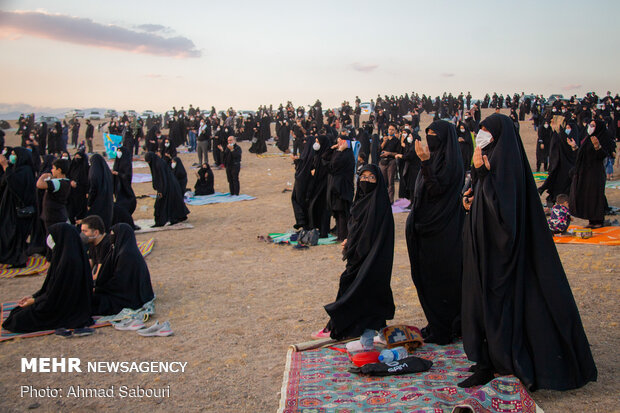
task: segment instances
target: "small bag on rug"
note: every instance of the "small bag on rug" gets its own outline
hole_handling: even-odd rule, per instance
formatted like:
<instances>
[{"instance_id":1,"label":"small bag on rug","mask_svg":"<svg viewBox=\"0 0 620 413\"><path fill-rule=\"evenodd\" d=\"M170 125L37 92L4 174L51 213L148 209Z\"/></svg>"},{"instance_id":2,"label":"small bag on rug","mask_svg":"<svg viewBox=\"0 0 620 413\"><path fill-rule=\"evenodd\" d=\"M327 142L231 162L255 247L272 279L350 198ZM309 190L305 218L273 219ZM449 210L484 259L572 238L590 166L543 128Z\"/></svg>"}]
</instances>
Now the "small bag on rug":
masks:
<instances>
[{"instance_id":1,"label":"small bag on rug","mask_svg":"<svg viewBox=\"0 0 620 413\"><path fill-rule=\"evenodd\" d=\"M387 348L391 349L395 347L402 346L406 348L409 353L413 353L418 347L422 346L424 342L421 335L420 331L415 327L403 325L386 326L382 331L382 333L385 339Z\"/></svg>"},{"instance_id":2,"label":"small bag on rug","mask_svg":"<svg viewBox=\"0 0 620 413\"><path fill-rule=\"evenodd\" d=\"M298 242L304 245L316 246L318 244L319 236L319 232L316 228L311 230L301 230L298 236Z\"/></svg>"},{"instance_id":3,"label":"small bag on rug","mask_svg":"<svg viewBox=\"0 0 620 413\"><path fill-rule=\"evenodd\" d=\"M350 368L348 372L359 374L367 374L373 376L404 375L403 374L415 373L427 371L432 367L433 363L432 361L413 356L411 356L403 359L387 363L376 363L366 364L361 367Z\"/></svg>"}]
</instances>

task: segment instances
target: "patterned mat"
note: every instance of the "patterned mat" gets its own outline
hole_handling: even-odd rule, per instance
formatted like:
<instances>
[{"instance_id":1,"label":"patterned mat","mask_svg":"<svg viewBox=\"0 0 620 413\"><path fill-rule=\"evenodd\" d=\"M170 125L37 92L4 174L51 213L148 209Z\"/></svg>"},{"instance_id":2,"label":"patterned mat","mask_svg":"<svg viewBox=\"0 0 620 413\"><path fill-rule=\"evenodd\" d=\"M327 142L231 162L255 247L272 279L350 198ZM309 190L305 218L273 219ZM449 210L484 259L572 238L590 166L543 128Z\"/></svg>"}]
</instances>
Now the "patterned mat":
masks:
<instances>
[{"instance_id":1,"label":"patterned mat","mask_svg":"<svg viewBox=\"0 0 620 413\"><path fill-rule=\"evenodd\" d=\"M257 198L245 194L235 195L231 196L230 193L222 193L216 192L210 195L197 196L185 197L185 203L189 205L195 205L195 206L212 204L221 203L228 203L241 201L252 200Z\"/></svg>"},{"instance_id":2,"label":"patterned mat","mask_svg":"<svg viewBox=\"0 0 620 413\"><path fill-rule=\"evenodd\" d=\"M268 235L273 243L279 244L283 243L293 245L297 245L297 241L291 241L290 238L293 233L269 233ZM327 238L319 238L318 245L325 245L334 244L338 242L336 236L330 234Z\"/></svg>"},{"instance_id":3,"label":"patterned mat","mask_svg":"<svg viewBox=\"0 0 620 413\"><path fill-rule=\"evenodd\" d=\"M613 246L620 245L620 227L612 226L610 227L604 227L596 229L592 229L592 237L585 239L580 238L571 234L557 235L553 237L555 243L560 244L585 244L608 245ZM576 229L584 229L584 227L576 226L570 226L568 230L569 232Z\"/></svg>"},{"instance_id":4,"label":"patterned mat","mask_svg":"<svg viewBox=\"0 0 620 413\"><path fill-rule=\"evenodd\" d=\"M33 257L28 258L26 268L10 269L8 265L0 264L0 278L12 278L18 276L34 275L43 273L47 270L48 264L44 257ZM146 241L137 243L139 249L142 255L145 257L152 252L154 246L155 240L152 238Z\"/></svg>"},{"instance_id":5,"label":"patterned mat","mask_svg":"<svg viewBox=\"0 0 620 413\"><path fill-rule=\"evenodd\" d=\"M48 335L53 334L55 330L48 330L36 332L28 333L13 333L8 331L4 329L0 329L0 342L17 338L27 338ZM6 319L12 309L16 307L17 302L7 302L1 304L1 322L3 323ZM95 324L94 324L89 327L97 328L112 325L108 322L101 322L101 323L97 321L99 317L94 316L93 319L95 320Z\"/></svg>"},{"instance_id":6,"label":"patterned mat","mask_svg":"<svg viewBox=\"0 0 620 413\"><path fill-rule=\"evenodd\" d=\"M147 173L133 173L132 178L132 183L139 183L152 182L152 175Z\"/></svg>"},{"instance_id":7,"label":"patterned mat","mask_svg":"<svg viewBox=\"0 0 620 413\"><path fill-rule=\"evenodd\" d=\"M607 181L605 186L607 187L605 188L620 189L620 181Z\"/></svg>"},{"instance_id":8,"label":"patterned mat","mask_svg":"<svg viewBox=\"0 0 620 413\"><path fill-rule=\"evenodd\" d=\"M154 219L141 219L136 221L135 219L134 224L142 228L134 233L138 234L163 231L171 230L175 230L190 229L195 227L193 225L185 222L181 222L173 225L166 225L162 227L151 228L152 225L154 225Z\"/></svg>"},{"instance_id":9,"label":"patterned mat","mask_svg":"<svg viewBox=\"0 0 620 413\"><path fill-rule=\"evenodd\" d=\"M546 172L534 172L533 175L536 182L540 182L545 181L548 177L548 173Z\"/></svg>"},{"instance_id":10,"label":"patterned mat","mask_svg":"<svg viewBox=\"0 0 620 413\"><path fill-rule=\"evenodd\" d=\"M408 207L411 203L412 202L404 198L402 198L395 201L394 202L391 207L392 209L392 213L401 213L405 212L408 213L412 210L405 208Z\"/></svg>"},{"instance_id":11,"label":"patterned mat","mask_svg":"<svg viewBox=\"0 0 620 413\"><path fill-rule=\"evenodd\" d=\"M467 371L471 363L467 359L461 343L445 346L426 344L416 351L415 355L433 361L433 367L427 372L397 376L373 377L349 373L348 368L352 366L347 355L329 348L324 348L300 352L288 351L278 413L307 412L335 413L354 412L395 412L443 413L469 411L479 413L506 412L541 413L542 409L537 406L518 379L513 376L498 377L486 385L468 389L459 388L456 384L472 374ZM342 344L335 347L343 348Z\"/></svg>"}]
</instances>

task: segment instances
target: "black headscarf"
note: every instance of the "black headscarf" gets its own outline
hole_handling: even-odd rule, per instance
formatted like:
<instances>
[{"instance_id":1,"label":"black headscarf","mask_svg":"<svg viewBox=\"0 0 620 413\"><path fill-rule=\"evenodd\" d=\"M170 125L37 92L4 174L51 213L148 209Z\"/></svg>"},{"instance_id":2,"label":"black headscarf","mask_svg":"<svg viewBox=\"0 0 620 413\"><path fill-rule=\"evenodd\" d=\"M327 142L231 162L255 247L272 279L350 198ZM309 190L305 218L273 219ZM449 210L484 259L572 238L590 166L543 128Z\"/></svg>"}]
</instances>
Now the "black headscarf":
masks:
<instances>
[{"instance_id":1,"label":"black headscarf","mask_svg":"<svg viewBox=\"0 0 620 413\"><path fill-rule=\"evenodd\" d=\"M113 179L109 167L101 155L95 154L90 157L90 166L88 176L89 185L88 200L88 215L98 215L103 221L107 232L112 224L113 212Z\"/></svg>"},{"instance_id":2,"label":"black headscarf","mask_svg":"<svg viewBox=\"0 0 620 413\"><path fill-rule=\"evenodd\" d=\"M152 183L153 187L158 193L158 197L155 202L155 209L154 216L156 225L164 225L168 222L176 222L186 218L189 211L185 205L180 186L171 169L166 162L154 153L150 152L145 155L145 159L150 167L153 180Z\"/></svg>"},{"instance_id":3,"label":"black headscarf","mask_svg":"<svg viewBox=\"0 0 620 413\"><path fill-rule=\"evenodd\" d=\"M91 325L93 321L91 317L91 305L93 282L89 262L78 232L76 228L66 223L59 223L49 227L49 232L55 244L51 254L51 262L43 285L39 291L33 294L34 304L26 307L16 307L3 324L3 328L13 332L31 332L61 328L77 328Z\"/></svg>"},{"instance_id":4,"label":"black headscarf","mask_svg":"<svg viewBox=\"0 0 620 413\"><path fill-rule=\"evenodd\" d=\"M331 337L338 339L358 336L366 329L378 330L386 326L386 320L393 319L395 308L390 283L393 263L394 243L394 222L386 184L378 166L371 164L363 167L361 171L371 171L376 178L377 182L375 188L363 194L359 189L349 217L347 243L342 256L347 261L346 268L341 277L336 301L324 307L330 317L328 327L331 332Z\"/></svg>"},{"instance_id":5,"label":"black headscarf","mask_svg":"<svg viewBox=\"0 0 620 413\"><path fill-rule=\"evenodd\" d=\"M460 148L462 159L463 165L465 170L469 170L470 168L474 150L472 137L471 132L468 126L463 122L459 122L456 127L457 137L463 139L463 142L458 142ZM465 129L463 133L460 129L462 127Z\"/></svg>"},{"instance_id":6,"label":"black headscarf","mask_svg":"<svg viewBox=\"0 0 620 413\"><path fill-rule=\"evenodd\" d=\"M125 308L137 309L147 302L153 299L154 295L149 271L146 263L137 245L133 228L125 223L113 225L110 232L112 246L104 259L96 281L93 296L92 314L99 315L109 315L118 313Z\"/></svg>"},{"instance_id":7,"label":"black headscarf","mask_svg":"<svg viewBox=\"0 0 620 413\"><path fill-rule=\"evenodd\" d=\"M71 222L75 222L76 219L81 219L86 216L87 208L87 202L86 195L89 189L89 184L88 180L89 170L88 155L83 151L79 151L73 156L67 177L70 181L74 181L76 184L76 188L71 187L71 192L67 207Z\"/></svg>"},{"instance_id":8,"label":"black headscarf","mask_svg":"<svg viewBox=\"0 0 620 413\"><path fill-rule=\"evenodd\" d=\"M171 161L175 163L175 167L171 169L173 170L174 175L178 182L180 187L183 194L187 191L187 181L188 183L187 173L182 161L179 157L174 157Z\"/></svg>"},{"instance_id":9,"label":"black headscarf","mask_svg":"<svg viewBox=\"0 0 620 413\"><path fill-rule=\"evenodd\" d=\"M197 171L198 175L198 178L195 185L195 195L199 196L202 195L210 195L214 193L214 174L207 162Z\"/></svg>"},{"instance_id":10,"label":"black headscarf","mask_svg":"<svg viewBox=\"0 0 620 413\"><path fill-rule=\"evenodd\" d=\"M131 215L135 211L137 203L135 194L132 188L132 183L133 169L131 148L122 146L118 148L122 154L120 158L117 156L114 161L113 170L119 173L117 175L113 175L115 202L118 206L124 209Z\"/></svg>"},{"instance_id":11,"label":"black headscarf","mask_svg":"<svg viewBox=\"0 0 620 413\"><path fill-rule=\"evenodd\" d=\"M512 120L505 115L493 114L481 123L493 136L493 142L483 149L482 153L488 156L491 170L481 169L476 171L477 180L473 183L473 201L464 229L462 330L464 347L469 359L502 374L514 374L530 389L543 389L565 390L580 387L589 381L596 380L597 372L575 302L552 237L535 185L534 180L520 137L516 132Z\"/></svg>"},{"instance_id":12,"label":"black headscarf","mask_svg":"<svg viewBox=\"0 0 620 413\"><path fill-rule=\"evenodd\" d=\"M429 324L428 330L434 342L445 344L451 341L453 336L460 335L460 319L462 236L462 229L464 213L461 204L461 193L464 177L464 170L456 130L452 124L446 121L439 120L432 123L425 131L433 130L437 136L428 135L429 145L433 146L430 159L422 162L422 170L418 175L411 209L406 226L406 236L411 268L412 279L416 287L419 299Z\"/></svg>"}]
</instances>

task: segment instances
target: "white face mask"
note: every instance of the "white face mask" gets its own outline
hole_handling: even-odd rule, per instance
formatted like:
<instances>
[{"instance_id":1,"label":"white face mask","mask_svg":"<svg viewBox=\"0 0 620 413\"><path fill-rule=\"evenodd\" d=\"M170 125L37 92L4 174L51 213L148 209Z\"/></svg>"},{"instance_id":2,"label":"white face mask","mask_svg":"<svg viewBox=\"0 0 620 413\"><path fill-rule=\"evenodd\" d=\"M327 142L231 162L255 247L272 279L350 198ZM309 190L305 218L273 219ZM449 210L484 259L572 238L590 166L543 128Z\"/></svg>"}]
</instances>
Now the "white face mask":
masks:
<instances>
[{"instance_id":1,"label":"white face mask","mask_svg":"<svg viewBox=\"0 0 620 413\"><path fill-rule=\"evenodd\" d=\"M117 158L120 158L118 159L122 158L122 153L121 151L117 151L116 154Z\"/></svg>"},{"instance_id":2,"label":"white face mask","mask_svg":"<svg viewBox=\"0 0 620 413\"><path fill-rule=\"evenodd\" d=\"M169 147L171 145L169 143L165 143L164 145L165 147Z\"/></svg>"},{"instance_id":3,"label":"white face mask","mask_svg":"<svg viewBox=\"0 0 620 413\"><path fill-rule=\"evenodd\" d=\"M175 168L177 164L174 162L172 162L171 165L172 168Z\"/></svg>"},{"instance_id":4,"label":"white face mask","mask_svg":"<svg viewBox=\"0 0 620 413\"><path fill-rule=\"evenodd\" d=\"M544 128L548 128L550 126L548 124L544 124Z\"/></svg>"},{"instance_id":5,"label":"white face mask","mask_svg":"<svg viewBox=\"0 0 620 413\"><path fill-rule=\"evenodd\" d=\"M410 143L414 142L413 141L413 137L412 136L408 136L407 138L407 142Z\"/></svg>"},{"instance_id":6,"label":"white face mask","mask_svg":"<svg viewBox=\"0 0 620 413\"><path fill-rule=\"evenodd\" d=\"M320 149L321 145L317 142L316 141L313 145L313 149L316 151L318 151Z\"/></svg>"},{"instance_id":7,"label":"white face mask","mask_svg":"<svg viewBox=\"0 0 620 413\"><path fill-rule=\"evenodd\" d=\"M46 243L49 248L53 250L55 246L55 242L51 234L49 234L46 239Z\"/></svg>"},{"instance_id":8,"label":"white face mask","mask_svg":"<svg viewBox=\"0 0 620 413\"><path fill-rule=\"evenodd\" d=\"M565 131L566 135L569 135L571 133L571 129L570 128L566 128Z\"/></svg>"},{"instance_id":9,"label":"white face mask","mask_svg":"<svg viewBox=\"0 0 620 413\"><path fill-rule=\"evenodd\" d=\"M482 149L489 145L490 144L493 137L492 137L491 133L488 132L481 129L480 129L476 137L476 145Z\"/></svg>"},{"instance_id":10,"label":"white face mask","mask_svg":"<svg viewBox=\"0 0 620 413\"><path fill-rule=\"evenodd\" d=\"M595 127L592 127L590 124L587 129L588 136L589 135L593 135L595 130Z\"/></svg>"},{"instance_id":11,"label":"white face mask","mask_svg":"<svg viewBox=\"0 0 620 413\"><path fill-rule=\"evenodd\" d=\"M465 128L460 128L460 132L463 133L465 132Z\"/></svg>"}]
</instances>

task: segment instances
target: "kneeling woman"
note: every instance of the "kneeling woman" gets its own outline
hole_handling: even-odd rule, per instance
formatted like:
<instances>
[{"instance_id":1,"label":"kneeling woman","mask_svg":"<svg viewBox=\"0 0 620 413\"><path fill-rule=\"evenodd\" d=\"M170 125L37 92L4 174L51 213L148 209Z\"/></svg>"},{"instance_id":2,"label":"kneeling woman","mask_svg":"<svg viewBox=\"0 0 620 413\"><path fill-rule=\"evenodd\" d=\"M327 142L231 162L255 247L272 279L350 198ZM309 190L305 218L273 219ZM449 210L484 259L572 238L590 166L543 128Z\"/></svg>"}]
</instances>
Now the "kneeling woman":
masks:
<instances>
[{"instance_id":1,"label":"kneeling woman","mask_svg":"<svg viewBox=\"0 0 620 413\"><path fill-rule=\"evenodd\" d=\"M65 223L59 223L49 227L49 234L47 238L47 244L52 252L51 262L45 280L41 289L33 295L22 298L18 303L18 307L14 308L2 325L4 329L18 333L26 333L61 328L78 328L88 326L93 323L91 316L91 306L93 283L89 262L82 244L79 233L73 226Z\"/></svg>"},{"instance_id":2,"label":"kneeling woman","mask_svg":"<svg viewBox=\"0 0 620 413\"><path fill-rule=\"evenodd\" d=\"M110 233L113 246L103 260L95 285L93 297L92 313L99 315L110 315L119 313L124 308L138 309L145 303L153 299L154 295L151 283L150 274L146 263L138 248L133 230L129 225L121 223L113 226Z\"/></svg>"},{"instance_id":3,"label":"kneeling woman","mask_svg":"<svg viewBox=\"0 0 620 413\"><path fill-rule=\"evenodd\" d=\"M379 169L375 164L365 165L361 170L356 197L353 204L348 224L348 237L343 243L343 258L346 262L346 267L341 276L336 301L325 306L330 318L326 328L313 336L317 337L325 337L329 334L333 339L343 339L362 335L366 336L386 326L386 321L393 318L395 310L392 292L390 286L394 249L394 221L386 185Z\"/></svg>"}]
</instances>

